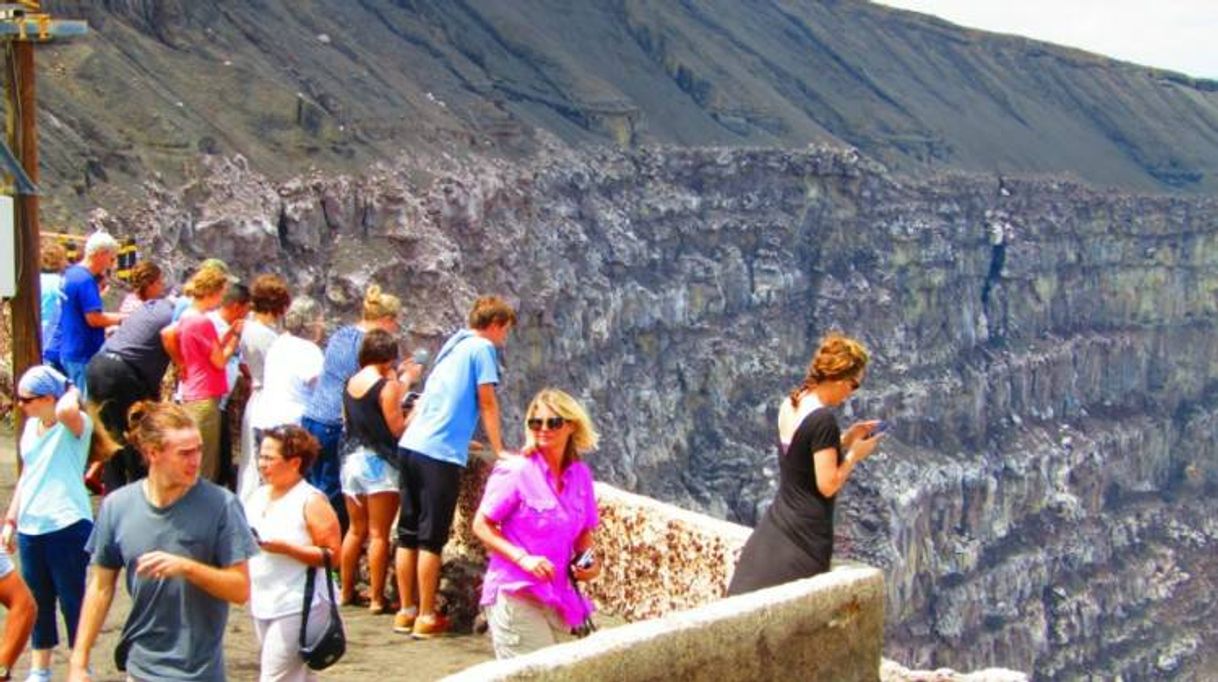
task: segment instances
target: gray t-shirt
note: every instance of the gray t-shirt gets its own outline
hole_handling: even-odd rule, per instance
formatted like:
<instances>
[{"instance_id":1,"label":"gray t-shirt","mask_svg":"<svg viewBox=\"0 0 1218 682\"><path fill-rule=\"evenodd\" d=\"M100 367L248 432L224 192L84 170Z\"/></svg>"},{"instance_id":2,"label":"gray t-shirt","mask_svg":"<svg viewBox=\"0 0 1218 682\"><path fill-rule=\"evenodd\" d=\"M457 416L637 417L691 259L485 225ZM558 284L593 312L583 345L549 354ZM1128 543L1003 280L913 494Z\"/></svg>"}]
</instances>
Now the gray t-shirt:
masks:
<instances>
[{"instance_id":1,"label":"gray t-shirt","mask_svg":"<svg viewBox=\"0 0 1218 682\"><path fill-rule=\"evenodd\" d=\"M222 644L229 608L228 603L210 595L183 578L157 579L136 575L137 558L148 552L159 550L187 557L215 567L226 567L245 561L258 550L238 499L227 490L201 479L181 498L166 508L158 508L147 502L142 479L118 489L104 498L86 548L92 555L92 564L112 569L126 568L126 586L132 598L131 610L122 632L122 640L131 646L126 668L134 678L152 680L197 681L224 681L225 673Z\"/></svg>"},{"instance_id":2,"label":"gray t-shirt","mask_svg":"<svg viewBox=\"0 0 1218 682\"><path fill-rule=\"evenodd\" d=\"M107 339L102 348L103 352L114 353L135 368L143 379L150 394L159 394L161 380L167 369L170 359L164 349L160 334L162 330L172 322L174 302L163 298L144 303L122 323L114 334Z\"/></svg>"}]
</instances>

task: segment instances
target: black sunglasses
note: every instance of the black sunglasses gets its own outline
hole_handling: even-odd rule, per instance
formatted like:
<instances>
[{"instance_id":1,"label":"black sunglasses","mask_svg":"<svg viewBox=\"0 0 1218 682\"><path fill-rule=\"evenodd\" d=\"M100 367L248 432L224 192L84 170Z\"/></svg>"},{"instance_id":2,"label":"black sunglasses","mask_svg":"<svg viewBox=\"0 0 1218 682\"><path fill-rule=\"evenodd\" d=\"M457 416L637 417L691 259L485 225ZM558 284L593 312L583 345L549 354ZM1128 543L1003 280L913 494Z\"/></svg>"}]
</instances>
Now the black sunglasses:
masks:
<instances>
[{"instance_id":1,"label":"black sunglasses","mask_svg":"<svg viewBox=\"0 0 1218 682\"><path fill-rule=\"evenodd\" d=\"M856 391L860 388L861 384L860 380L857 378L852 378L848 380L850 385L852 389Z\"/></svg>"},{"instance_id":2,"label":"black sunglasses","mask_svg":"<svg viewBox=\"0 0 1218 682\"><path fill-rule=\"evenodd\" d=\"M550 430L555 430L560 428L566 423L566 419L559 417L552 417L547 419L535 418L530 418L526 420L527 427L532 431L538 431L542 430L543 425Z\"/></svg>"}]
</instances>

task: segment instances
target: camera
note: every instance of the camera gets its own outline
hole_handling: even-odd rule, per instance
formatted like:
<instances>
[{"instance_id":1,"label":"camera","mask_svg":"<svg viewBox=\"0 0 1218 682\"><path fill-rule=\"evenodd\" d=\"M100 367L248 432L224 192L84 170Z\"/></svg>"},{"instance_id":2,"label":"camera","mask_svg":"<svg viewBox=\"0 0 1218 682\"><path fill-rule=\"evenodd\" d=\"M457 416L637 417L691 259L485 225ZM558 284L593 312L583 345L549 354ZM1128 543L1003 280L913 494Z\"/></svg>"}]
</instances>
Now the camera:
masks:
<instances>
[{"instance_id":1,"label":"camera","mask_svg":"<svg viewBox=\"0 0 1218 682\"><path fill-rule=\"evenodd\" d=\"M572 561L572 565L579 570L586 570L592 567L595 561L595 555L592 549L590 548L585 550Z\"/></svg>"}]
</instances>

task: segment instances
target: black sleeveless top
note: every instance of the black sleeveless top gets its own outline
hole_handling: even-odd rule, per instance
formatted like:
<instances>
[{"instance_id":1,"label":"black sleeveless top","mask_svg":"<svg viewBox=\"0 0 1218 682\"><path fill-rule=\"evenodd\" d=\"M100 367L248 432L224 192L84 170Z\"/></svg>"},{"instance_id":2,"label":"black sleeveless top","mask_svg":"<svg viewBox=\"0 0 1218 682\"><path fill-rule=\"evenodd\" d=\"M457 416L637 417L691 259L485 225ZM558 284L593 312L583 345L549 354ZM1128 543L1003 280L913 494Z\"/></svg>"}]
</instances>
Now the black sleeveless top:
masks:
<instances>
[{"instance_id":1,"label":"black sleeveless top","mask_svg":"<svg viewBox=\"0 0 1218 682\"><path fill-rule=\"evenodd\" d=\"M799 425L786 452L779 452L779 487L774 500L744 547L727 594L738 594L811 576L828 570L832 553L834 498L824 496L815 483L814 453L831 447L837 449L839 466L843 458L839 429L829 408L821 407L808 414Z\"/></svg>"},{"instance_id":2,"label":"black sleeveless top","mask_svg":"<svg viewBox=\"0 0 1218 682\"><path fill-rule=\"evenodd\" d=\"M368 448L392 464L397 465L397 439L392 435L386 422L379 402L381 393L387 380L383 376L369 388L361 398L354 398L345 387L343 391L343 405L347 420L346 427L347 453L358 447Z\"/></svg>"}]
</instances>

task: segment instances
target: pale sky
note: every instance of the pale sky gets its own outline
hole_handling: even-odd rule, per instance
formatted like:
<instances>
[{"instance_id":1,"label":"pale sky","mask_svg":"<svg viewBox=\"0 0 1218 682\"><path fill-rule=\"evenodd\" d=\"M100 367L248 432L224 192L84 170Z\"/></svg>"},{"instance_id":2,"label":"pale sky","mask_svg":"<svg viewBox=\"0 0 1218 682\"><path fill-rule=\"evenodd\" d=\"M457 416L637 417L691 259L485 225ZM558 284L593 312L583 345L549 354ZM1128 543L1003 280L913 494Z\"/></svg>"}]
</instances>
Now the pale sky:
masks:
<instances>
[{"instance_id":1,"label":"pale sky","mask_svg":"<svg viewBox=\"0 0 1218 682\"><path fill-rule=\"evenodd\" d=\"M1218 0L872 0L878 3L935 15L956 24L1001 33L1011 33L1107 55L1125 61L1181 72L1194 77L1218 79Z\"/></svg>"}]
</instances>

